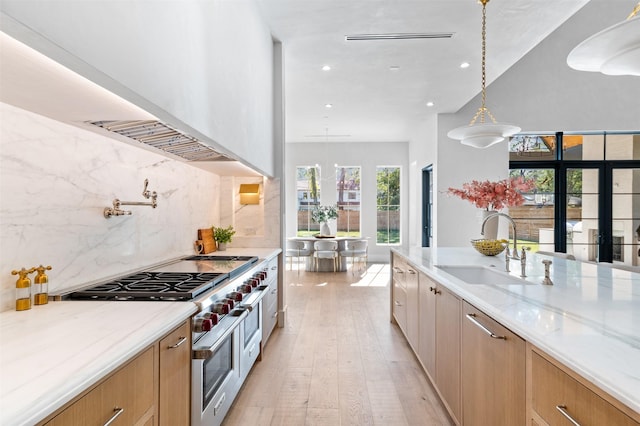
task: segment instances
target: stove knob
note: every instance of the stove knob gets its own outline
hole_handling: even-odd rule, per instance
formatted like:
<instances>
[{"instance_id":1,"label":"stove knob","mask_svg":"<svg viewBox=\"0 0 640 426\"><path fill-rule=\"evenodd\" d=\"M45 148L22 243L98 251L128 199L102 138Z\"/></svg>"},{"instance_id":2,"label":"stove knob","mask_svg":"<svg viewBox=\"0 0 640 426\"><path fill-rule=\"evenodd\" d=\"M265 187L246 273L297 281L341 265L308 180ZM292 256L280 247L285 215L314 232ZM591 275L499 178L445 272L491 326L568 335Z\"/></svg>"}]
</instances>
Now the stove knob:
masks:
<instances>
[{"instance_id":1,"label":"stove knob","mask_svg":"<svg viewBox=\"0 0 640 426\"><path fill-rule=\"evenodd\" d=\"M238 291L235 291L228 294L227 297L234 301L238 302L242 301L243 297L243 295L242 293Z\"/></svg>"},{"instance_id":2,"label":"stove knob","mask_svg":"<svg viewBox=\"0 0 640 426\"><path fill-rule=\"evenodd\" d=\"M260 280L257 278L253 278L249 280L251 287L256 288L259 284Z\"/></svg>"},{"instance_id":3,"label":"stove knob","mask_svg":"<svg viewBox=\"0 0 640 426\"><path fill-rule=\"evenodd\" d=\"M241 292L246 294L251 293L252 289L252 286L248 284L243 284L238 287L238 288Z\"/></svg>"},{"instance_id":4,"label":"stove knob","mask_svg":"<svg viewBox=\"0 0 640 426\"><path fill-rule=\"evenodd\" d=\"M219 315L216 313L212 312L208 312L203 315L203 317L206 319L211 320L212 324L213 325L217 325L219 321Z\"/></svg>"},{"instance_id":5,"label":"stove knob","mask_svg":"<svg viewBox=\"0 0 640 426\"><path fill-rule=\"evenodd\" d=\"M210 331L213 327L213 322L211 319L199 318L194 320L193 329L194 327L194 332L199 332Z\"/></svg>"},{"instance_id":6,"label":"stove knob","mask_svg":"<svg viewBox=\"0 0 640 426\"><path fill-rule=\"evenodd\" d=\"M225 299L227 298L223 299L223 303L224 303L228 306L230 310L233 309L235 303L234 302L232 299Z\"/></svg>"},{"instance_id":7,"label":"stove knob","mask_svg":"<svg viewBox=\"0 0 640 426\"><path fill-rule=\"evenodd\" d=\"M229 312L229 307L227 304L223 303L216 303L212 309L214 313L221 314L228 314Z\"/></svg>"}]
</instances>

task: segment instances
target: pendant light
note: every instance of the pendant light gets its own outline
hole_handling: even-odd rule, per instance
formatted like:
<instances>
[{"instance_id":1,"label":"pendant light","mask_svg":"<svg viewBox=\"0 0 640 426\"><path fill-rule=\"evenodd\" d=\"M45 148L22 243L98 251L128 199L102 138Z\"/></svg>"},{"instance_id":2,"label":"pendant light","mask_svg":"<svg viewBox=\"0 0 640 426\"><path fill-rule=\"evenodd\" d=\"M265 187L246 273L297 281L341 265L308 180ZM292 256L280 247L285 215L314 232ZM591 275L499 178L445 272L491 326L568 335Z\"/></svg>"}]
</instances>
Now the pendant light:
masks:
<instances>
[{"instance_id":1,"label":"pendant light","mask_svg":"<svg viewBox=\"0 0 640 426\"><path fill-rule=\"evenodd\" d=\"M502 123L498 123L493 115L486 106L486 5L490 0L478 0L482 5L482 60L481 64L482 68L482 103L469 125L459 127L450 131L447 135L453 139L460 140L462 144L478 148L485 148L495 144L520 131L519 127L513 125ZM491 122L485 123L486 116L490 118Z\"/></svg>"},{"instance_id":2,"label":"pendant light","mask_svg":"<svg viewBox=\"0 0 640 426\"><path fill-rule=\"evenodd\" d=\"M607 75L627 75L640 76L640 1L625 21L619 23L605 29L583 41L571 51L567 58L567 63L571 68L582 71L600 72Z\"/></svg>"}]
</instances>

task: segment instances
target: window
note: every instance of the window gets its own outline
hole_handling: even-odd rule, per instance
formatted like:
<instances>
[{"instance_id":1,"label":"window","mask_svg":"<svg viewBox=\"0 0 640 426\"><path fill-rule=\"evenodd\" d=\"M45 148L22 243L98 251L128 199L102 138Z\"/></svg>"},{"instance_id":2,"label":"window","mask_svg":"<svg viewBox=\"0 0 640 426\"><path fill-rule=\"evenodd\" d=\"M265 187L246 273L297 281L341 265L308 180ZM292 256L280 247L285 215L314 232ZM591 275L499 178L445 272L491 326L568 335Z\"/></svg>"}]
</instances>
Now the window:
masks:
<instances>
[{"instance_id":1,"label":"window","mask_svg":"<svg viewBox=\"0 0 640 426\"><path fill-rule=\"evenodd\" d=\"M316 166L304 166L297 167L296 174L297 212L297 236L309 236L319 231L319 224L313 222L311 218L311 212L315 206L320 205L320 169Z\"/></svg>"},{"instance_id":2,"label":"window","mask_svg":"<svg viewBox=\"0 0 640 426\"><path fill-rule=\"evenodd\" d=\"M377 187L377 244L400 244L400 167L384 167L378 166L376 175Z\"/></svg>"},{"instance_id":3,"label":"window","mask_svg":"<svg viewBox=\"0 0 640 426\"><path fill-rule=\"evenodd\" d=\"M361 235L360 228L360 208L361 190L360 185L361 181L360 174L360 167L348 167L336 166L336 183L338 215L336 236L353 236L358 237Z\"/></svg>"},{"instance_id":4,"label":"window","mask_svg":"<svg viewBox=\"0 0 640 426\"><path fill-rule=\"evenodd\" d=\"M536 189L530 194L524 194L527 201L524 206L509 209L518 227L518 235L540 250L566 252L583 261L618 262L633 266L640 266L640 140L640 133L614 133L568 134L559 132L554 135L520 135L509 140L511 175L522 175L536 180Z\"/></svg>"}]
</instances>

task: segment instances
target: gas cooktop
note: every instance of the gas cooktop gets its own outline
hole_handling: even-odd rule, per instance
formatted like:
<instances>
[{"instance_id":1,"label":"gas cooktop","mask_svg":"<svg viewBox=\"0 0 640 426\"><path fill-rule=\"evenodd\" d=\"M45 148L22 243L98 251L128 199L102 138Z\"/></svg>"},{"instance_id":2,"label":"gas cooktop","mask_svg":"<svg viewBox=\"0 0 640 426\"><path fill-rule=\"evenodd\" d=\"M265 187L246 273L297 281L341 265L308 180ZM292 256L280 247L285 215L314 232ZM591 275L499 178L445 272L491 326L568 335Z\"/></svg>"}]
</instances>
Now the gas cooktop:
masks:
<instances>
[{"instance_id":1,"label":"gas cooktop","mask_svg":"<svg viewBox=\"0 0 640 426\"><path fill-rule=\"evenodd\" d=\"M74 292L69 296L73 299L88 300L109 300L120 301L131 300L170 301L191 300L200 294L214 287L228 278L228 274L217 273L161 272L144 271L123 277L83 290Z\"/></svg>"},{"instance_id":2,"label":"gas cooktop","mask_svg":"<svg viewBox=\"0 0 640 426\"><path fill-rule=\"evenodd\" d=\"M82 290L71 293L69 298L79 300L103 300L126 301L140 300L157 301L177 301L192 300L208 290L212 289L223 282L238 276L250 268L258 261L258 257L252 256L218 256L198 255L184 258L165 265L119 278Z\"/></svg>"}]
</instances>

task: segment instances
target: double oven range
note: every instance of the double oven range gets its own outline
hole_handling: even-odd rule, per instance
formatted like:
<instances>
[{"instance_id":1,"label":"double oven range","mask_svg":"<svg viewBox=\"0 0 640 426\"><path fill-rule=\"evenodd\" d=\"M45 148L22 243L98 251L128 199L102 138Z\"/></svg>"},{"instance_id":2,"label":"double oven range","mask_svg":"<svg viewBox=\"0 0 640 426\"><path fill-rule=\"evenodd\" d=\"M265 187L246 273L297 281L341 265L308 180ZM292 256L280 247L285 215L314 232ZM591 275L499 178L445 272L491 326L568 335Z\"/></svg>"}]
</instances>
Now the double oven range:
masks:
<instances>
[{"instance_id":1,"label":"double oven range","mask_svg":"<svg viewBox=\"0 0 640 426\"><path fill-rule=\"evenodd\" d=\"M271 272L256 256L218 256L199 255L188 257L154 268L129 275L69 294L70 299L129 301L189 301L196 304L198 311L192 318L192 395L191 424L195 426L203 425L219 425L226 415L249 371L260 354L262 339L262 300L268 288L267 281Z\"/></svg>"}]
</instances>

